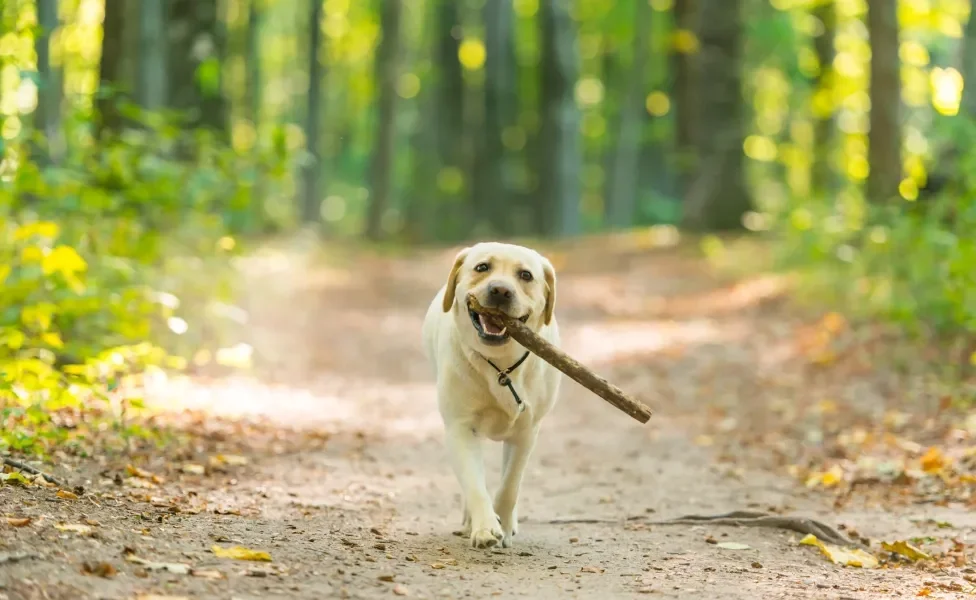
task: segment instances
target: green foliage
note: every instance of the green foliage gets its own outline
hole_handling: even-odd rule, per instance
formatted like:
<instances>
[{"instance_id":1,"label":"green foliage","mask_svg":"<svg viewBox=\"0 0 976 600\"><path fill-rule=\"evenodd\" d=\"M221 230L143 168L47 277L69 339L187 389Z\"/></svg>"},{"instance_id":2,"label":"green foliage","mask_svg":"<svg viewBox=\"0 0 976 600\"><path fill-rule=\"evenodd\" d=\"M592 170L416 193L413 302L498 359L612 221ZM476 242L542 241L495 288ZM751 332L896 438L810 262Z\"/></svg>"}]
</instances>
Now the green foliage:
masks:
<instances>
[{"instance_id":1,"label":"green foliage","mask_svg":"<svg viewBox=\"0 0 976 600\"><path fill-rule=\"evenodd\" d=\"M154 370L183 368L190 353L221 341L214 308L231 300L230 260L241 247L235 236L255 213L253 191L258 180L274 186L289 174L284 152L269 161L235 152L199 132L182 133L160 116L129 110L128 116L141 119L141 126L99 144L83 138L60 164L45 166L29 157L29 143L9 144L0 189L0 336L0 448L44 453L55 442L81 438L92 431L93 417L117 419L123 411L140 410L141 404L132 396L141 376Z\"/></svg>"},{"instance_id":2,"label":"green foliage","mask_svg":"<svg viewBox=\"0 0 976 600\"><path fill-rule=\"evenodd\" d=\"M831 300L855 315L887 318L915 334L967 337L976 333L976 239L971 233L976 230L976 155L972 142L976 137L976 122L958 116L941 122L941 134L956 147L965 149L952 162L937 165L942 173L950 173L950 181L942 190L920 194L916 201L900 200L893 206L871 207L860 196L847 192L829 200L797 199L782 213L773 229L779 241L781 264L802 270L809 290L819 294L814 298Z\"/></svg>"}]
</instances>

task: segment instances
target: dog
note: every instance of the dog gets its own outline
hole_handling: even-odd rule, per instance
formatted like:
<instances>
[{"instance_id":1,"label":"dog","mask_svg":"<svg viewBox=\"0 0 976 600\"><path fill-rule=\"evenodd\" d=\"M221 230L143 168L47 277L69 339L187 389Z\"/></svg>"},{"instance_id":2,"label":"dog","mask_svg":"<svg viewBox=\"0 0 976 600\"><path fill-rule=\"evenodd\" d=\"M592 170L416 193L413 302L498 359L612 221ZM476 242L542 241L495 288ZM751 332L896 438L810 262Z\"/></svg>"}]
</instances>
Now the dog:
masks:
<instances>
[{"instance_id":1,"label":"dog","mask_svg":"<svg viewBox=\"0 0 976 600\"><path fill-rule=\"evenodd\" d=\"M485 241L459 251L445 283L432 300L425 317L422 333L426 355L436 375L438 407L443 421L447 451L464 500L462 527L474 548L510 547L518 529L517 503L522 479L542 421L556 403L562 374L509 337L504 327L490 317L472 310L468 295L473 296L482 307L495 309L520 320L554 346L561 342L554 312L556 297L556 274L550 261L535 250L511 244ZM502 481L493 499L488 492L481 446L483 438L502 442Z\"/></svg>"}]
</instances>

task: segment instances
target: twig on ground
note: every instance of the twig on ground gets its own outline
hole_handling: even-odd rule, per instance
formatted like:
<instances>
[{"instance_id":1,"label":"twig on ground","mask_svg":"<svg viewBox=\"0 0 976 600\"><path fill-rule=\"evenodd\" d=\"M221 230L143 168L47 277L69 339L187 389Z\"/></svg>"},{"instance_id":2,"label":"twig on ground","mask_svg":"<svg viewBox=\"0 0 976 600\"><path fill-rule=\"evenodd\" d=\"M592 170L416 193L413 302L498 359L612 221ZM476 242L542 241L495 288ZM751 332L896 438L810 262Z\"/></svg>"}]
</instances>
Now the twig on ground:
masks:
<instances>
[{"instance_id":1,"label":"twig on ground","mask_svg":"<svg viewBox=\"0 0 976 600\"><path fill-rule=\"evenodd\" d=\"M804 517L781 516L751 511L733 511L728 513L713 515L686 515L672 519L656 521L645 521L643 516L630 517L624 520L618 519L588 518L559 518L541 521L546 524L614 524L640 520L652 525L694 525L703 524L774 528L790 530L802 534L813 534L821 541L837 545L865 547L862 543L844 536L833 528L819 521Z\"/></svg>"},{"instance_id":2,"label":"twig on ground","mask_svg":"<svg viewBox=\"0 0 976 600\"><path fill-rule=\"evenodd\" d=\"M0 456L2 459L2 464L7 465L33 475L39 475L49 482L61 488L65 487L64 483L55 478L49 474L25 463L13 459L6 456Z\"/></svg>"},{"instance_id":3,"label":"twig on ground","mask_svg":"<svg viewBox=\"0 0 976 600\"><path fill-rule=\"evenodd\" d=\"M734 511L728 513L713 515L687 515L673 519L649 522L654 525L685 525L698 524L727 525L750 527L761 527L785 529L803 534L814 534L820 541L838 545L855 545L864 548L860 542L847 538L828 525L810 518L772 515L766 513L747 511Z\"/></svg>"}]
</instances>

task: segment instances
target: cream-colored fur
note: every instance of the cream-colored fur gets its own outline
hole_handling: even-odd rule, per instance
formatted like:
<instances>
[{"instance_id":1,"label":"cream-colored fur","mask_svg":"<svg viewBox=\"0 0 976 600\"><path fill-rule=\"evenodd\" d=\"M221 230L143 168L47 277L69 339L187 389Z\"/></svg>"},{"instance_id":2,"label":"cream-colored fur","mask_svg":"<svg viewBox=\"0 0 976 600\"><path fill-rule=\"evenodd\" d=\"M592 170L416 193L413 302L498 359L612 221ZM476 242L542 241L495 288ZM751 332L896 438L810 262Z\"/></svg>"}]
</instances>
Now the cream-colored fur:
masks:
<instances>
[{"instance_id":1,"label":"cream-colored fur","mask_svg":"<svg viewBox=\"0 0 976 600\"><path fill-rule=\"evenodd\" d=\"M555 346L560 342L557 323L553 311L556 295L556 277L551 263L536 251L520 246L492 242L477 244L458 253L447 283L435 296L427 312L423 328L425 350L436 374L439 409L444 423L446 444L454 472L460 484L464 503L464 528L473 547L510 546L517 529L517 503L522 478L542 420L556 402L561 373L532 353L509 377L522 401L520 408L510 390L498 383L498 374L486 358L504 371L524 355L525 348L510 338L498 345L487 343L479 334L468 311L467 296L472 293L483 306L488 306L499 290L511 293L502 309L513 318L528 316L526 324ZM483 438L503 442L502 483L492 499L487 488L481 447ZM524 270L531 274L531 280L526 282Z\"/></svg>"}]
</instances>

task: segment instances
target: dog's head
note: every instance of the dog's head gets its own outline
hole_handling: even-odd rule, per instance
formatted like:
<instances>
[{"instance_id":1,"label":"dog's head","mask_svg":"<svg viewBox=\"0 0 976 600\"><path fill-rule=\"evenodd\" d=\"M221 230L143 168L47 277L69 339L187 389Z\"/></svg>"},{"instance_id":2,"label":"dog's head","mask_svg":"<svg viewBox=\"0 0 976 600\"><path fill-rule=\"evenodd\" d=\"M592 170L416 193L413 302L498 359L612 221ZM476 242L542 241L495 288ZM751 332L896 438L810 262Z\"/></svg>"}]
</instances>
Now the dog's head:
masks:
<instances>
[{"instance_id":1,"label":"dog's head","mask_svg":"<svg viewBox=\"0 0 976 600\"><path fill-rule=\"evenodd\" d=\"M475 312L468 301L469 295L473 295L481 306L499 310L510 316L521 320L536 332L552 321L556 292L556 277L551 262L534 250L516 245L491 242L477 244L459 252L449 275L443 299L443 311L453 311L456 326L467 344L497 347L508 344L509 337L504 328L489 317Z\"/></svg>"}]
</instances>

